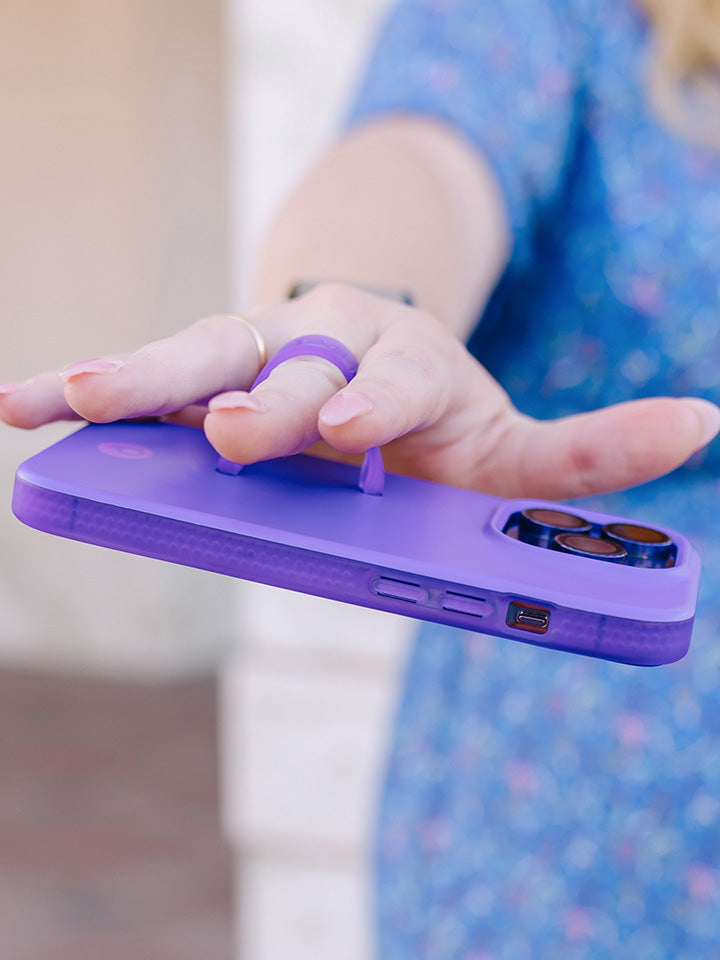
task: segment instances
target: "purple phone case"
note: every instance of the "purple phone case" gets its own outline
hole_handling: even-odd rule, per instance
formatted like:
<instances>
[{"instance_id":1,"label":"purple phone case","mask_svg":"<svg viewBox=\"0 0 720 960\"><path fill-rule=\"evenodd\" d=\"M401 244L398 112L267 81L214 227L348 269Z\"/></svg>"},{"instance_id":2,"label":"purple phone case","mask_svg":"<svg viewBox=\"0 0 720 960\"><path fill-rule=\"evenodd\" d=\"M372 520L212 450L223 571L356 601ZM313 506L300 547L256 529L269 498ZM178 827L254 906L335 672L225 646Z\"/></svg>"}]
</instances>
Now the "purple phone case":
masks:
<instances>
[{"instance_id":1,"label":"purple phone case","mask_svg":"<svg viewBox=\"0 0 720 960\"><path fill-rule=\"evenodd\" d=\"M689 648L700 572L700 558L684 537L667 529L677 548L673 567L646 569L568 555L521 542L504 533L511 516L528 506L558 506L538 500L509 500L388 473L384 496L367 496L358 490L358 468L301 455L246 466L237 477L217 471L218 457L200 430L163 423L119 423L87 426L24 462L17 471L13 501L15 515L28 525L53 534L324 597L548 647L632 664L655 665L679 660ZM533 617L536 609L545 630L512 624L511 605ZM581 509L582 515L598 526L618 518Z\"/></svg>"}]
</instances>

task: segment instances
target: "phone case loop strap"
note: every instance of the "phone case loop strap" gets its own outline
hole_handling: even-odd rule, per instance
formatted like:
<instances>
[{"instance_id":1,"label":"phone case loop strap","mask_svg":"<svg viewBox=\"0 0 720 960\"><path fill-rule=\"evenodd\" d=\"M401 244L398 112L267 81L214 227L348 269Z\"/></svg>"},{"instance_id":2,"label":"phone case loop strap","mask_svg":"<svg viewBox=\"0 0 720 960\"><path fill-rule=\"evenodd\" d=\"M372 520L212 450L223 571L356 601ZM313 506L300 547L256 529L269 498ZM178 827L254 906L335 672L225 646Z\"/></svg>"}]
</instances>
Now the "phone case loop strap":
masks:
<instances>
[{"instance_id":1,"label":"phone case loop strap","mask_svg":"<svg viewBox=\"0 0 720 960\"><path fill-rule=\"evenodd\" d=\"M348 382L354 378L358 369L358 361L352 352L341 342L328 336L309 334L293 339L284 345L261 370L250 388L250 392L267 379L274 369L287 360L304 356L316 356L328 360L338 368ZM379 447L374 447L366 451L363 463L360 469L358 484L361 491L370 495L379 495L383 493L385 477L382 455ZM237 475L242 471L242 466L219 456L217 468L219 472L230 475Z\"/></svg>"}]
</instances>

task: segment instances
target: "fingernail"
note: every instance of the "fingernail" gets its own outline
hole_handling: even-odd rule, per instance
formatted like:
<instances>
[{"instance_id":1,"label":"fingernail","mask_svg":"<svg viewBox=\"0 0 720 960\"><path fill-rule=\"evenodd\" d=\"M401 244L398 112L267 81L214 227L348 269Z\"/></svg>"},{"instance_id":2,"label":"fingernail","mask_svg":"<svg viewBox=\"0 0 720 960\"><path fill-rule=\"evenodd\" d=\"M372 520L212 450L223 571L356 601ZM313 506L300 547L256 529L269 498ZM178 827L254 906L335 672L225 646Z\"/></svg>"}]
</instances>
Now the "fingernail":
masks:
<instances>
[{"instance_id":1,"label":"fingernail","mask_svg":"<svg viewBox=\"0 0 720 960\"><path fill-rule=\"evenodd\" d=\"M353 391L339 393L332 397L322 408L319 415L319 421L328 426L335 426L344 424L357 417L369 413L373 408L372 401L365 394Z\"/></svg>"},{"instance_id":2,"label":"fingernail","mask_svg":"<svg viewBox=\"0 0 720 960\"><path fill-rule=\"evenodd\" d=\"M67 382L71 378L80 374L91 373L95 374L112 373L117 372L123 365L123 361L114 359L100 358L94 358L89 360L77 362L59 371L58 375L62 380Z\"/></svg>"},{"instance_id":3,"label":"fingernail","mask_svg":"<svg viewBox=\"0 0 720 960\"><path fill-rule=\"evenodd\" d=\"M702 437L701 446L708 444L717 434L720 429L720 410L714 403L698 398L693 398L701 421Z\"/></svg>"},{"instance_id":4,"label":"fingernail","mask_svg":"<svg viewBox=\"0 0 720 960\"><path fill-rule=\"evenodd\" d=\"M0 395L9 395L23 388L28 385L28 382L18 382L11 381L0 383Z\"/></svg>"},{"instance_id":5,"label":"fingernail","mask_svg":"<svg viewBox=\"0 0 720 960\"><path fill-rule=\"evenodd\" d=\"M208 407L210 411L214 411L228 409L247 409L259 413L266 412L268 408L267 404L259 397L243 391L233 391L227 393L221 394L214 397L209 401Z\"/></svg>"}]
</instances>

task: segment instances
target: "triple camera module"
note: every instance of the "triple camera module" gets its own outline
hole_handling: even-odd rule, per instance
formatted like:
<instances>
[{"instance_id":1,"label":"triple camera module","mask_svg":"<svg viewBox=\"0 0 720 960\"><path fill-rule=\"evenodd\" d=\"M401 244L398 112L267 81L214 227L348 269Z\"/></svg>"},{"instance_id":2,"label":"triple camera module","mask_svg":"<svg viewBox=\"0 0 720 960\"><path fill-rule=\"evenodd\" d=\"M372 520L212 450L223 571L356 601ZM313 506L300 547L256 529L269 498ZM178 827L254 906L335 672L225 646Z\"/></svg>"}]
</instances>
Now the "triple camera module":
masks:
<instances>
[{"instance_id":1,"label":"triple camera module","mask_svg":"<svg viewBox=\"0 0 720 960\"><path fill-rule=\"evenodd\" d=\"M661 531L629 522L617 521L598 526L578 515L546 507L531 507L514 514L510 519L504 532L528 544L577 556L638 567L653 568L664 568L674 565L676 549L671 538Z\"/></svg>"}]
</instances>

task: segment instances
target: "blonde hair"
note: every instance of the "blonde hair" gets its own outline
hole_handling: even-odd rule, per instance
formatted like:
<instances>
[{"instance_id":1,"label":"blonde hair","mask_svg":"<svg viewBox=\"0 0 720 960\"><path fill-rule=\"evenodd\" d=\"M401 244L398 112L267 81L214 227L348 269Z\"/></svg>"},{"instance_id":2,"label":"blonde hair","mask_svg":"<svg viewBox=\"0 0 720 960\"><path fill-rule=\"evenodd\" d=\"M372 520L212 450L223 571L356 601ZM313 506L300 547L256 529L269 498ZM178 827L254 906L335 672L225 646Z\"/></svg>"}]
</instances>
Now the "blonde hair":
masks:
<instances>
[{"instance_id":1,"label":"blonde hair","mask_svg":"<svg viewBox=\"0 0 720 960\"><path fill-rule=\"evenodd\" d=\"M656 109L668 125L682 135L702 143L720 146L720 0L641 0L653 24L655 39L655 51L649 81L651 98Z\"/></svg>"}]
</instances>

